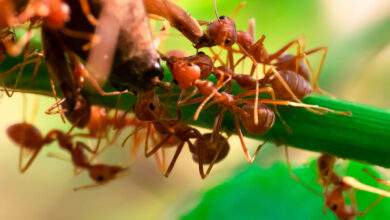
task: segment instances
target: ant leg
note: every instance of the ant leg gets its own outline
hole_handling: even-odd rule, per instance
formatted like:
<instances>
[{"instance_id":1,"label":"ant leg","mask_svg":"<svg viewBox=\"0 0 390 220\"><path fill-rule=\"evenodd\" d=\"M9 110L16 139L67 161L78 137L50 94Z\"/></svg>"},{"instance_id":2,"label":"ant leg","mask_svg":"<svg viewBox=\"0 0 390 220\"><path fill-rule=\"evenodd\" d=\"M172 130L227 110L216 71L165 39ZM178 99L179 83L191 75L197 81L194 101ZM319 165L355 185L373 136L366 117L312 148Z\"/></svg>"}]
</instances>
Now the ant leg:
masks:
<instances>
[{"instance_id":1,"label":"ant leg","mask_svg":"<svg viewBox=\"0 0 390 220\"><path fill-rule=\"evenodd\" d=\"M285 106L289 106L305 108L311 110L318 110L322 112L338 114L338 115L349 116L352 114L349 112L338 111L316 105L307 104L303 103L291 102L293 101L280 100L260 99L258 100L264 104L269 104ZM244 100L244 102L253 104L253 101L250 101Z\"/></svg>"},{"instance_id":2,"label":"ant leg","mask_svg":"<svg viewBox=\"0 0 390 220\"><path fill-rule=\"evenodd\" d=\"M384 196L379 196L370 204L362 211L358 213L359 216L363 216L367 213L373 208L381 202L384 198Z\"/></svg>"},{"instance_id":3,"label":"ant leg","mask_svg":"<svg viewBox=\"0 0 390 220\"><path fill-rule=\"evenodd\" d=\"M228 66L231 70L233 73L235 68L234 62L234 59L233 54L232 47L228 47L227 49L226 47L227 53L227 60Z\"/></svg>"},{"instance_id":4,"label":"ant leg","mask_svg":"<svg viewBox=\"0 0 390 220\"><path fill-rule=\"evenodd\" d=\"M195 90L192 90L190 94L186 97L184 97L185 90L182 90L180 94L180 96L177 102L177 106L179 107L183 105L187 104L188 101L192 99L191 98L198 94L198 89L196 88L193 89Z\"/></svg>"},{"instance_id":5,"label":"ant leg","mask_svg":"<svg viewBox=\"0 0 390 220\"><path fill-rule=\"evenodd\" d=\"M53 96L55 100L56 106L55 106L59 111L61 119L63 122L64 124L65 122L65 116L63 111L58 100L58 96L55 88L54 80L50 78L50 82L51 88L53 95ZM45 113L49 114L46 112L45 112Z\"/></svg>"},{"instance_id":6,"label":"ant leg","mask_svg":"<svg viewBox=\"0 0 390 220\"><path fill-rule=\"evenodd\" d=\"M123 141L121 145L123 148L125 144L128 140L129 140L131 136L138 134L139 131L146 127L147 126L141 126L139 127L134 129L134 131L129 134Z\"/></svg>"},{"instance_id":7,"label":"ant leg","mask_svg":"<svg viewBox=\"0 0 390 220\"><path fill-rule=\"evenodd\" d=\"M23 166L22 163L22 156L23 158L22 154L23 154L22 150L24 147L21 148L21 150L19 158L19 171L22 173L24 173L31 165L38 155L41 150L43 146L41 146L36 150L35 150L30 158L27 163Z\"/></svg>"},{"instance_id":8,"label":"ant leg","mask_svg":"<svg viewBox=\"0 0 390 220\"><path fill-rule=\"evenodd\" d=\"M377 188L364 184L360 182L354 178L349 176L346 176L342 178L343 183L344 183L356 189L380 195L384 197L390 197L390 191L388 191Z\"/></svg>"},{"instance_id":9,"label":"ant leg","mask_svg":"<svg viewBox=\"0 0 390 220\"><path fill-rule=\"evenodd\" d=\"M13 40L5 40L3 41L3 45L4 45L8 55L15 57L18 56L29 42L33 36L33 32L30 30L26 32L26 33L19 41L15 43L11 42Z\"/></svg>"},{"instance_id":10,"label":"ant leg","mask_svg":"<svg viewBox=\"0 0 390 220\"><path fill-rule=\"evenodd\" d=\"M148 143L151 130L151 124L148 124L146 135L144 147L144 154L146 158L147 156L146 157L149 148L149 144Z\"/></svg>"},{"instance_id":11,"label":"ant leg","mask_svg":"<svg viewBox=\"0 0 390 220\"><path fill-rule=\"evenodd\" d=\"M366 168L364 168L363 171L364 172L366 173L372 178L378 182L387 186L390 187L390 181L388 180L382 179L377 177Z\"/></svg>"},{"instance_id":12,"label":"ant leg","mask_svg":"<svg viewBox=\"0 0 390 220\"><path fill-rule=\"evenodd\" d=\"M245 2L240 2L233 11L230 17L232 18L236 17L240 10L241 10L246 6L246 2L244 1Z\"/></svg>"},{"instance_id":13,"label":"ant leg","mask_svg":"<svg viewBox=\"0 0 390 220\"><path fill-rule=\"evenodd\" d=\"M301 41L300 39L296 39L287 43L287 44L277 51L269 56L267 60L268 61L267 63L271 62L271 61L276 59L278 58L290 48L295 44L297 45L297 55L299 56L302 54L298 53L301 50L302 46Z\"/></svg>"},{"instance_id":14,"label":"ant leg","mask_svg":"<svg viewBox=\"0 0 390 220\"><path fill-rule=\"evenodd\" d=\"M221 65L226 66L226 64L220 57L221 54L223 50L220 50L218 53L214 51L215 50L211 48L213 47L209 47L210 52L213 54L213 62L214 64L217 60L219 61Z\"/></svg>"},{"instance_id":15,"label":"ant leg","mask_svg":"<svg viewBox=\"0 0 390 220\"><path fill-rule=\"evenodd\" d=\"M253 71L253 65L257 65L257 62L249 52L247 52L245 48L239 44L237 43L240 49L240 52L243 53L243 56L238 60L234 66L236 66L247 57L249 57L252 61L253 62L252 69ZM258 40L250 47L253 48L261 48L264 46L262 45L265 40L265 35L262 35L259 40ZM252 76L252 71L251 74Z\"/></svg>"},{"instance_id":16,"label":"ant leg","mask_svg":"<svg viewBox=\"0 0 390 220\"><path fill-rule=\"evenodd\" d=\"M136 132L134 135L133 142L131 146L129 147L131 148L130 151L130 157L133 161L137 156L139 143L140 142L139 137L139 132Z\"/></svg>"},{"instance_id":17,"label":"ant leg","mask_svg":"<svg viewBox=\"0 0 390 220\"><path fill-rule=\"evenodd\" d=\"M182 150L185 143L186 142L181 142L177 148L175 153L164 175L166 177L168 177L169 176L178 158L178 157Z\"/></svg>"},{"instance_id":18,"label":"ant leg","mask_svg":"<svg viewBox=\"0 0 390 220\"><path fill-rule=\"evenodd\" d=\"M249 33L253 40L254 38L255 40L255 36L256 20L254 18L252 18L248 20L248 28L247 32Z\"/></svg>"},{"instance_id":19,"label":"ant leg","mask_svg":"<svg viewBox=\"0 0 390 220\"><path fill-rule=\"evenodd\" d=\"M245 55L244 55L242 56L238 59L234 65L234 67L236 67L248 57Z\"/></svg>"},{"instance_id":20,"label":"ant leg","mask_svg":"<svg viewBox=\"0 0 390 220\"><path fill-rule=\"evenodd\" d=\"M56 114L66 112L66 110L58 109L55 111L53 110L59 107L64 101L65 103L65 99L64 98L62 99L57 101L47 109L45 110L45 114L51 115L52 114Z\"/></svg>"},{"instance_id":21,"label":"ant leg","mask_svg":"<svg viewBox=\"0 0 390 220\"><path fill-rule=\"evenodd\" d=\"M322 53L320 60L319 66L317 70L312 76L312 82L313 90L318 92L321 93L327 93L320 88L318 84L321 72L326 58L328 52L328 48L326 47L319 47L310 50L304 53L305 56L315 53L319 52L323 52ZM307 61L306 62L309 64Z\"/></svg>"},{"instance_id":22,"label":"ant leg","mask_svg":"<svg viewBox=\"0 0 390 220\"><path fill-rule=\"evenodd\" d=\"M230 83L231 78L232 77L228 75L228 79L221 85L214 90L214 92L212 92L209 96L204 99L200 105L199 105L194 114L193 120L196 121L198 118L200 113L204 107L206 103L218 93L218 89L219 90L225 86L229 81Z\"/></svg>"},{"instance_id":23,"label":"ant leg","mask_svg":"<svg viewBox=\"0 0 390 220\"><path fill-rule=\"evenodd\" d=\"M158 151L169 139L170 138L172 137L172 134L170 134L168 135L161 140L157 145L153 147L151 151L147 152L147 149L145 149L145 156L148 157L149 157Z\"/></svg>"},{"instance_id":24,"label":"ant leg","mask_svg":"<svg viewBox=\"0 0 390 220\"><path fill-rule=\"evenodd\" d=\"M0 79L2 81L12 73L20 68L24 68L24 66L29 64L34 63L40 62L40 59L31 59L33 60L24 61L21 63L14 65L13 67L6 71L2 73L1 72ZM10 92L4 84L4 82L2 83L5 91L8 97L11 97L16 89L17 86L21 77L22 71L19 71L16 79L12 89Z\"/></svg>"},{"instance_id":25,"label":"ant leg","mask_svg":"<svg viewBox=\"0 0 390 220\"><path fill-rule=\"evenodd\" d=\"M52 152L48 152L46 156L50 158L55 158L66 162L70 162L69 158L61 154L54 153Z\"/></svg>"},{"instance_id":26,"label":"ant leg","mask_svg":"<svg viewBox=\"0 0 390 220\"><path fill-rule=\"evenodd\" d=\"M301 100L297 98L297 97L293 91L292 91L290 87L284 79L276 69L272 66L273 67L270 67L271 72L273 72L276 77L283 86L287 91L294 101L299 102L297 103L301 103Z\"/></svg>"},{"instance_id":27,"label":"ant leg","mask_svg":"<svg viewBox=\"0 0 390 220\"><path fill-rule=\"evenodd\" d=\"M96 26L98 22L94 15L92 13L89 5L88 0L79 0L81 8L88 21L94 26Z\"/></svg>"},{"instance_id":28,"label":"ant leg","mask_svg":"<svg viewBox=\"0 0 390 220\"><path fill-rule=\"evenodd\" d=\"M299 184L300 184L309 191L320 196L323 194L319 192L310 186L310 185L303 181L301 179L297 174L295 174L292 168L288 151L288 147L285 145L284 144L284 149L286 161L287 162L288 172L290 176L293 180Z\"/></svg>"},{"instance_id":29,"label":"ant leg","mask_svg":"<svg viewBox=\"0 0 390 220\"><path fill-rule=\"evenodd\" d=\"M233 115L234 123L236 130L236 132L240 140L242 148L244 152L244 156L245 156L247 161L250 163L251 163L255 160L250 155L247 147L246 146L242 132L240 127L240 123L236 115L234 113Z\"/></svg>"},{"instance_id":30,"label":"ant leg","mask_svg":"<svg viewBox=\"0 0 390 220\"><path fill-rule=\"evenodd\" d=\"M113 96L128 93L128 91L127 90L123 91L105 92L100 85L97 79L93 76L90 73L85 67L78 59L74 57L73 61L75 62L75 71L79 72L82 75L89 81L92 86L100 95L105 96Z\"/></svg>"},{"instance_id":31,"label":"ant leg","mask_svg":"<svg viewBox=\"0 0 390 220\"><path fill-rule=\"evenodd\" d=\"M214 166L215 162L222 151L222 146L219 146L219 148L213 158L206 171L206 173L204 173L203 152L202 150L199 146L198 149L199 164L198 162L199 168L199 172L201 176L202 179L206 178L209 174L210 173L213 166ZM227 109L223 108L222 109L218 114L214 123L213 130L213 132L210 138L209 142L211 143L215 140L217 135L220 135L220 131L223 120L224 114L226 110ZM195 148L195 147L189 140L188 143L190 146L190 148ZM202 134L201 136L200 133L198 139L203 140Z\"/></svg>"}]
</instances>

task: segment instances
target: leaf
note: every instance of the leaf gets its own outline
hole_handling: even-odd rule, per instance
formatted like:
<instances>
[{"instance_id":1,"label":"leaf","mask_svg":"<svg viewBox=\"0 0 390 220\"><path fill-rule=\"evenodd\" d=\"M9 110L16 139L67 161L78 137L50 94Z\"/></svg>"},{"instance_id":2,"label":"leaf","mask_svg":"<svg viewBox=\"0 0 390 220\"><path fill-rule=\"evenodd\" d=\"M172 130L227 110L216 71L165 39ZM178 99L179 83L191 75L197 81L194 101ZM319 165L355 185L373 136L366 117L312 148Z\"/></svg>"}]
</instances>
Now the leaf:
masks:
<instances>
[{"instance_id":1,"label":"leaf","mask_svg":"<svg viewBox=\"0 0 390 220\"><path fill-rule=\"evenodd\" d=\"M256 165L249 166L230 179L204 193L198 205L192 210L182 216L183 220L201 219L205 220L210 219L222 219L226 220L233 219L335 219L334 215L328 210L325 215L322 210L324 202L322 196L315 194L300 184L294 181L288 173L287 165L279 162L268 168L263 168ZM316 180L316 164L313 162L308 165L304 165L293 170L304 182L309 184L316 191L321 192L321 189ZM367 214L364 219L390 219L390 198L384 199ZM348 164L345 175L349 175L356 174L355 177L362 181L367 181L374 186L379 185L365 174L361 169L369 166L353 162ZM379 196L364 192L357 192L358 206L361 211Z\"/></svg>"}]
</instances>

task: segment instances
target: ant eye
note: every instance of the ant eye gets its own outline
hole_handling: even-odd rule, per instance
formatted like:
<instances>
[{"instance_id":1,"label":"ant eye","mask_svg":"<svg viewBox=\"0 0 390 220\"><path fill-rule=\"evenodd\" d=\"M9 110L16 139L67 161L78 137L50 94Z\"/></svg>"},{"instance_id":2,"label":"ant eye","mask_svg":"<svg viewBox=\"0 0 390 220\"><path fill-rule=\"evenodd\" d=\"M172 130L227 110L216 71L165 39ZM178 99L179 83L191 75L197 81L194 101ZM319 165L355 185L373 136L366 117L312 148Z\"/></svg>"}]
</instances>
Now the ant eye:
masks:
<instances>
[{"instance_id":1,"label":"ant eye","mask_svg":"<svg viewBox=\"0 0 390 220\"><path fill-rule=\"evenodd\" d=\"M178 83L176 79L174 79L173 81L177 86Z\"/></svg>"},{"instance_id":2,"label":"ant eye","mask_svg":"<svg viewBox=\"0 0 390 220\"><path fill-rule=\"evenodd\" d=\"M229 45L231 42L231 40L229 39L225 39L224 43L225 45Z\"/></svg>"},{"instance_id":3,"label":"ant eye","mask_svg":"<svg viewBox=\"0 0 390 220\"><path fill-rule=\"evenodd\" d=\"M104 177L102 176L97 176L96 179L97 182L101 182L104 181Z\"/></svg>"},{"instance_id":4,"label":"ant eye","mask_svg":"<svg viewBox=\"0 0 390 220\"><path fill-rule=\"evenodd\" d=\"M333 211L337 210L337 207L339 207L335 204L334 203L331 207L331 208Z\"/></svg>"},{"instance_id":5,"label":"ant eye","mask_svg":"<svg viewBox=\"0 0 390 220\"><path fill-rule=\"evenodd\" d=\"M191 63L187 63L187 66L191 66L190 67L194 65Z\"/></svg>"},{"instance_id":6,"label":"ant eye","mask_svg":"<svg viewBox=\"0 0 390 220\"><path fill-rule=\"evenodd\" d=\"M220 16L219 19L222 20L226 19L226 16Z\"/></svg>"},{"instance_id":7,"label":"ant eye","mask_svg":"<svg viewBox=\"0 0 390 220\"><path fill-rule=\"evenodd\" d=\"M150 110L154 111L155 109L155 107L153 103L150 103L149 106Z\"/></svg>"}]
</instances>

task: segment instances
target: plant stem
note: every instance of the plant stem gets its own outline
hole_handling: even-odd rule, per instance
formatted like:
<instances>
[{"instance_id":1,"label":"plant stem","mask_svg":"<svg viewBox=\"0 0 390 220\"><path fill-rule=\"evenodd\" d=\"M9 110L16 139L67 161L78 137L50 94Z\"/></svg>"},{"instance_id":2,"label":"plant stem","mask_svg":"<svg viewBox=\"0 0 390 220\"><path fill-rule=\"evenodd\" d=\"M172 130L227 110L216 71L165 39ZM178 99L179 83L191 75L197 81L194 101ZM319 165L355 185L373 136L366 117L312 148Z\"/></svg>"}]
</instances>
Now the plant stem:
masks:
<instances>
[{"instance_id":1,"label":"plant stem","mask_svg":"<svg viewBox=\"0 0 390 220\"><path fill-rule=\"evenodd\" d=\"M390 111L380 109L372 107L317 95L312 95L304 99L304 103L317 105L340 111L348 111L353 114L350 116L344 116L331 113L323 114L315 114L305 109L294 107L279 107L280 114L292 131L290 134L284 125L278 120L270 131L264 136L256 136L245 134L249 137L261 140L269 140L274 142L312 151L325 152L344 158L358 160L385 167L390 167ZM49 80L47 71L42 64L39 72L33 82L31 79L32 65L26 67L16 88L20 91L45 95L51 95ZM197 126L208 128L212 128L215 116L219 109L215 104L203 111L198 121L193 121L192 117L197 105L182 107L182 116L184 121ZM116 108L127 110L135 104L136 96L126 95L121 97L121 101L117 105L117 97L103 97L92 92L86 91L86 95L92 104L100 105L110 108ZM0 71L3 72L21 61L20 57L18 58L7 58L5 62L0 66ZM232 117L228 113L225 118L223 129L228 132L235 132ZM17 74L11 74L4 81L5 86L12 88ZM175 102L175 98L164 100L164 103L174 107ZM171 77L167 72L166 77ZM0 80L3 80L2 74ZM111 88L105 88L107 91ZM252 146L248 146L253 150Z\"/></svg>"}]
</instances>

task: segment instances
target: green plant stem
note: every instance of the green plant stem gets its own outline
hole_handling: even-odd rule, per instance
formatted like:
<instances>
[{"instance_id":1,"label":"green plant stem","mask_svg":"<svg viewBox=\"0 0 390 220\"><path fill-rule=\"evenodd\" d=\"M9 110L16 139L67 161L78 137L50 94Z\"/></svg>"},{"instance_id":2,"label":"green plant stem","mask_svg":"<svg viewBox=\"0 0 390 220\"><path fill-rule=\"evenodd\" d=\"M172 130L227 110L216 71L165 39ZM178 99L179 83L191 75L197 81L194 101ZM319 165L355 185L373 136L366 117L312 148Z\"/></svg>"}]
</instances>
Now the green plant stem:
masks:
<instances>
[{"instance_id":1,"label":"green plant stem","mask_svg":"<svg viewBox=\"0 0 390 220\"><path fill-rule=\"evenodd\" d=\"M390 167L390 112L385 110L318 95L313 95L304 99L305 103L322 106L335 110L352 112L352 116L344 116L331 113L323 114L317 114L310 112L305 109L294 107L280 107L278 108L282 117L291 129L290 134L284 125L278 120L270 131L264 136L245 135L249 137L261 140L269 140L274 142L312 151L325 152L344 158L358 160L385 167ZM42 64L39 72L34 80L31 79L32 66L26 67L16 88L21 91L45 95L51 95L49 80L47 71ZM204 110L197 121L193 121L192 118L197 105L182 107L182 112L183 120L194 125L207 128L212 128L215 116L219 109L216 104ZM130 108L135 104L136 96L126 95L122 96L118 105L117 97L104 97L100 96L95 93L86 91L86 95L92 104L100 105L111 108L117 108L125 110ZM20 62L21 58L8 58L0 67L0 71L4 72L7 69ZM235 132L231 114L227 114L225 118L223 130L230 132ZM5 87L13 87L15 79L17 74L12 74L4 80ZM174 98L163 104L174 105ZM255 146L247 146L252 150ZM3 78L0 74L0 81ZM165 74L169 78L170 74Z\"/></svg>"}]
</instances>

